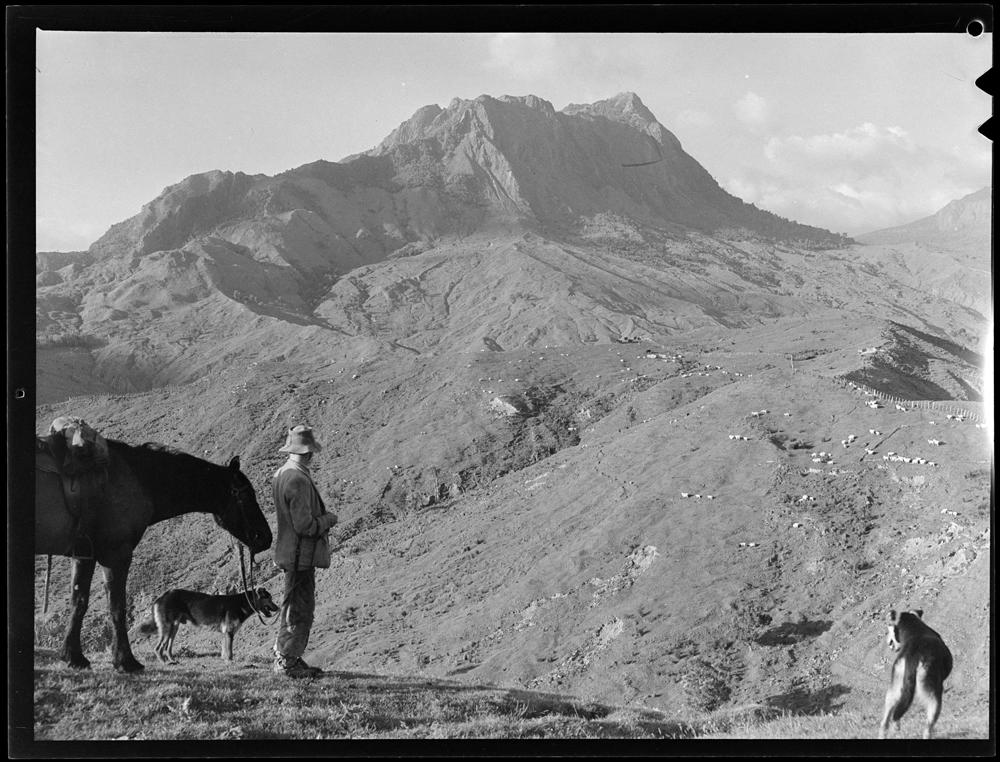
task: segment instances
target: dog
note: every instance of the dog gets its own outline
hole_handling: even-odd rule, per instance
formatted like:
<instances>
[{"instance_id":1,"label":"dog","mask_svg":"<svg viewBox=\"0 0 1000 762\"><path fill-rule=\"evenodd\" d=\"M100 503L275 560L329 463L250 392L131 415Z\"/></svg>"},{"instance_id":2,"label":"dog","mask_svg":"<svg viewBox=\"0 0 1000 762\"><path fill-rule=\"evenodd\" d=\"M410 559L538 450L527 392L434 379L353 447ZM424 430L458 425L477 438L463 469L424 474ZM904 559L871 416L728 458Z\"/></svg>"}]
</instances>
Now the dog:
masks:
<instances>
[{"instance_id":1,"label":"dog","mask_svg":"<svg viewBox=\"0 0 1000 762\"><path fill-rule=\"evenodd\" d=\"M254 613L269 616L278 613L279 609L266 589L257 587L256 591L229 595L212 595L181 589L173 589L161 595L151 606L153 620L142 624L139 631L146 633L158 630L159 640L155 648L156 654L163 663L175 664L179 663L172 655L172 646L181 623L207 627L220 631L223 635L221 657L227 661L233 661L233 639L243 623Z\"/></svg>"},{"instance_id":2,"label":"dog","mask_svg":"<svg viewBox=\"0 0 1000 762\"><path fill-rule=\"evenodd\" d=\"M943 684L951 672L953 664L952 654L939 634L924 623L922 619L923 610L899 613L894 610L889 613L887 645L899 652L892 667L890 687L886 694L884 715L880 727L879 738L886 738L890 721L894 723L896 732L900 730L900 720L909 708L915 696L926 709L926 723L922 738L931 739L934 726L939 716L942 704Z\"/></svg>"}]
</instances>

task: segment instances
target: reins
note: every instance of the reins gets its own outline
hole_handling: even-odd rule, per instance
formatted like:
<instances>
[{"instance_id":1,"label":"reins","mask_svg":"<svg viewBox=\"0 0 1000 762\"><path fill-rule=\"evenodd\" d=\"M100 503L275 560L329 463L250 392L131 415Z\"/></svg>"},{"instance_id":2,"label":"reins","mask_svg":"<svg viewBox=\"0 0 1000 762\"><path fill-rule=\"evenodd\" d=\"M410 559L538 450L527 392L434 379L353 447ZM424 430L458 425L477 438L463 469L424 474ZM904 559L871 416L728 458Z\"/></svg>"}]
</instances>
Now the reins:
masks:
<instances>
[{"instance_id":1,"label":"reins","mask_svg":"<svg viewBox=\"0 0 1000 762\"><path fill-rule=\"evenodd\" d=\"M244 595L250 607L258 617L262 624L266 625L270 624L261 613L256 604L256 589L253 582L253 576L254 554L250 552L250 584L248 585L244 561L243 548L243 544L239 543L240 568L244 591ZM252 588L253 594L249 593ZM281 613L278 613L275 618Z\"/></svg>"},{"instance_id":2,"label":"reins","mask_svg":"<svg viewBox=\"0 0 1000 762\"><path fill-rule=\"evenodd\" d=\"M231 542L236 541L239 548L240 569L244 595L251 610L255 613L262 624L266 625L270 623L264 617L257 606L256 589L253 578L254 553L250 552L249 567L250 565L249 584L247 578L246 565L244 559L244 545L230 534ZM232 492L236 499L240 516L246 526L246 518L241 495L244 488L234 488Z\"/></svg>"},{"instance_id":3,"label":"reins","mask_svg":"<svg viewBox=\"0 0 1000 762\"><path fill-rule=\"evenodd\" d=\"M43 617L47 615L49 596L49 591L52 562L52 556L51 554L47 556L47 566L45 579L43 609Z\"/></svg>"}]
</instances>

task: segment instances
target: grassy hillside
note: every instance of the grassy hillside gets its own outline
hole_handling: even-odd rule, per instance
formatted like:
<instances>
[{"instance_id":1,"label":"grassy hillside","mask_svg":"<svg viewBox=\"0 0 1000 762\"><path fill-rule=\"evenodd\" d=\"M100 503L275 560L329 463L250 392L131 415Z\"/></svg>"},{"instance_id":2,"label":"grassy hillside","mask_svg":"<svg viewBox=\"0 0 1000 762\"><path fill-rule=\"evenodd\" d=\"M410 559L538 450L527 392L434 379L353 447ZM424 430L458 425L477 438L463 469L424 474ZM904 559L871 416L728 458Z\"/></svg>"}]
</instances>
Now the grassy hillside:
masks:
<instances>
[{"instance_id":1,"label":"grassy hillside","mask_svg":"<svg viewBox=\"0 0 1000 762\"><path fill-rule=\"evenodd\" d=\"M522 351L370 358L357 364L247 363L185 387L129 397L90 397L38 408L39 431L56 415L74 411L114 438L137 443L154 438L219 463L238 453L273 524L268 486L286 426L305 420L316 426L326 447L315 466L318 484L341 519L334 565L319 574L317 617L307 658L342 673L552 693L633 712L651 712L664 723L691 723L759 706L763 717L838 717L836 737L874 734L890 663L881 619L889 608L920 608L952 648L957 663L944 704L956 737L986 737L989 678L990 452L984 430L930 410L869 409L864 395L835 379L864 367L857 350L879 340L882 327L862 321L817 324L789 320L768 329L692 337L685 343L579 345ZM236 555L226 536L205 516L187 516L152 528L140 545L129 586L133 623L146 618L150 601L169 586L219 591L240 581ZM151 641L135 635L132 647L156 681L198 665L218 664L216 636L184 627L178 639L183 666L162 668L153 661ZM236 669L268 663L274 630L251 621L238 637ZM56 560L51 612L38 631L51 648L65 625L66 560ZM97 587L84 632L88 654L107 648L103 603ZM265 552L257 576L278 596L281 583ZM506 415L500 397L518 399L527 415ZM44 559L36 559L36 612L40 609ZM889 453L936 462L936 466L882 459ZM91 680L119 680L99 664Z\"/></svg>"}]
</instances>

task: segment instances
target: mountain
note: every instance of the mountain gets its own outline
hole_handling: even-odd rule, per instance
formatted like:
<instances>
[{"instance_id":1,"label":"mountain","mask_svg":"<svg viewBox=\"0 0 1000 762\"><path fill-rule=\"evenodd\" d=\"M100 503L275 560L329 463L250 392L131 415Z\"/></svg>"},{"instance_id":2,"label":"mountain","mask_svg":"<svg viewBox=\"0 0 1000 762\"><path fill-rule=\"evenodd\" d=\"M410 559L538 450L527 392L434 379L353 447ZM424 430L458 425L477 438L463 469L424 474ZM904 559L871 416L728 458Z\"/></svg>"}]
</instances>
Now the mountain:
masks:
<instances>
[{"instance_id":1,"label":"mountain","mask_svg":"<svg viewBox=\"0 0 1000 762\"><path fill-rule=\"evenodd\" d=\"M872 232L858 236L856 240L868 244L885 244L916 243L939 246L953 249L963 246L989 246L992 229L992 188L988 186L951 202L931 216L900 226Z\"/></svg>"},{"instance_id":2,"label":"mountain","mask_svg":"<svg viewBox=\"0 0 1000 762\"><path fill-rule=\"evenodd\" d=\"M796 224L753 207L726 193L696 161L684 152L678 140L658 122L634 93L625 93L590 105L571 105L557 113L549 102L534 96L493 98L485 95L473 100L454 99L446 109L423 108L391 134L368 156L389 156L395 166L418 166L405 175L412 182L442 184L461 196L464 191L498 215L557 228L578 228L581 222L599 213L621 214L650 224L683 226L709 232L729 228L746 228L762 235L835 245L845 240L826 231Z\"/></svg>"},{"instance_id":3,"label":"mountain","mask_svg":"<svg viewBox=\"0 0 1000 762\"><path fill-rule=\"evenodd\" d=\"M985 316L992 314L992 262L989 256L992 246L992 188L987 187L961 198L950 202L933 215L902 226L881 230L858 236L857 240L875 253L876 266L891 259L899 281L973 309Z\"/></svg>"},{"instance_id":4,"label":"mountain","mask_svg":"<svg viewBox=\"0 0 1000 762\"><path fill-rule=\"evenodd\" d=\"M317 339L332 359L380 352L465 351L488 339L508 348L557 341L606 341L634 335L664 335L702 328L746 326L778 318L847 309L874 312L877 319L910 320L901 301L920 298L920 279L871 252L867 272L901 283L900 298L884 303L884 284L856 277L847 240L761 211L725 193L634 95L627 93L594 104L569 106L559 112L537 96L453 100L446 109L425 106L370 151L339 163L319 161L271 177L216 171L187 178L111 229L69 267L38 255L38 346L48 349L85 349L93 362L93 384L128 391L191 381L246 355L290 359L313 352ZM931 323L974 332L982 302L951 288L926 316ZM39 360L46 369L60 366L62 356L50 353ZM845 273L850 277L843 290L827 288Z\"/></svg>"}]
</instances>

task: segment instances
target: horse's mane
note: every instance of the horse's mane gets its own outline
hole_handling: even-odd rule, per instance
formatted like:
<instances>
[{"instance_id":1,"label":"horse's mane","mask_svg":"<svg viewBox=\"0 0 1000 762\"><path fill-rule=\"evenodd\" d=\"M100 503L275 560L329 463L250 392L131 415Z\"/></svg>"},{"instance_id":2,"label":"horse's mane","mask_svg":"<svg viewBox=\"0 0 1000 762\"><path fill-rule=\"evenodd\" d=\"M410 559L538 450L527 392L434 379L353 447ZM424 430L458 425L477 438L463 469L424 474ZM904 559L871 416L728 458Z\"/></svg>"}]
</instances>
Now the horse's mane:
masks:
<instances>
[{"instance_id":1,"label":"horse's mane","mask_svg":"<svg viewBox=\"0 0 1000 762\"><path fill-rule=\"evenodd\" d=\"M117 440L107 439L109 449L122 457L147 489L153 501L166 500L182 503L199 501L228 487L228 481L224 478L228 472L227 468L157 442L149 442L139 445L131 445Z\"/></svg>"}]
</instances>

